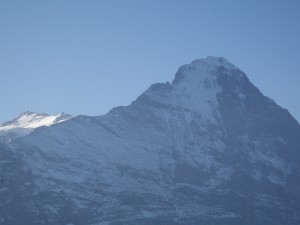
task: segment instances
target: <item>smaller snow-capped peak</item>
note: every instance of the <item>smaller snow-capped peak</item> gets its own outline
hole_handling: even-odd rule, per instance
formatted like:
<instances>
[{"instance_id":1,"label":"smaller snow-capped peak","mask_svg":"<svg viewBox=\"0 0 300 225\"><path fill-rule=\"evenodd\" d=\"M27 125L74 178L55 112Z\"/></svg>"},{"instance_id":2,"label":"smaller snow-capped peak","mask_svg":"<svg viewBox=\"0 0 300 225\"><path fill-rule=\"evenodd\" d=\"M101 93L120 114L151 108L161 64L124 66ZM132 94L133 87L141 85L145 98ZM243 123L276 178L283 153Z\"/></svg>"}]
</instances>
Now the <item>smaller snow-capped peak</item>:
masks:
<instances>
[{"instance_id":1,"label":"smaller snow-capped peak","mask_svg":"<svg viewBox=\"0 0 300 225\"><path fill-rule=\"evenodd\" d=\"M72 116L71 115L62 113L57 115L53 116L43 113L36 113L27 111L23 113L19 116L11 121L9 121L1 125L0 124L0 129L7 128L7 129L12 128L35 128L43 126L49 126L56 123L62 122L68 119L72 118Z\"/></svg>"},{"instance_id":2,"label":"smaller snow-capped peak","mask_svg":"<svg viewBox=\"0 0 300 225\"><path fill-rule=\"evenodd\" d=\"M2 141L9 142L13 139L27 135L33 131L36 128L44 126L50 126L54 124L62 122L72 118L72 115L63 113L53 116L43 113L36 113L28 111L19 115L19 116L12 120L4 123L0 126L0 136L2 140Z\"/></svg>"},{"instance_id":3,"label":"smaller snow-capped peak","mask_svg":"<svg viewBox=\"0 0 300 225\"><path fill-rule=\"evenodd\" d=\"M48 114L40 113L36 113L28 111L23 113L22 113L17 117L10 121L3 123L0 127L1 128L17 127L28 128L33 124L49 116Z\"/></svg>"}]
</instances>

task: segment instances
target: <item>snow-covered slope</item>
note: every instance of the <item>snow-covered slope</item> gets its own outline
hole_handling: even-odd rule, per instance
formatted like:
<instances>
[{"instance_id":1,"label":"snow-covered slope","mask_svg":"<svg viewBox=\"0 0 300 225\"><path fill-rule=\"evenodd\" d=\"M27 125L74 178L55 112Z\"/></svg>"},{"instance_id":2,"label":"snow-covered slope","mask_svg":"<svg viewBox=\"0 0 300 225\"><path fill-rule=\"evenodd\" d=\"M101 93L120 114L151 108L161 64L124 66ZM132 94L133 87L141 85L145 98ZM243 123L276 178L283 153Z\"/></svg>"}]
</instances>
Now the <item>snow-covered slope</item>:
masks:
<instances>
[{"instance_id":1,"label":"snow-covered slope","mask_svg":"<svg viewBox=\"0 0 300 225\"><path fill-rule=\"evenodd\" d=\"M51 116L47 114L41 113L36 113L27 111L23 113L19 116L11 121L9 121L0 125L0 141L9 142L14 139L18 137L21 137L27 135L33 131L36 128L43 126L50 126L54 124L62 122L71 118L73 117L69 114L62 113L60 114L55 116Z\"/></svg>"},{"instance_id":2,"label":"snow-covered slope","mask_svg":"<svg viewBox=\"0 0 300 225\"><path fill-rule=\"evenodd\" d=\"M180 67L172 83L154 84L140 96L130 106L113 108L107 115L93 117L79 116L54 126L40 128L25 137L15 140L8 146L0 145L2 183L0 189L0 224L28 224L123 225L146 224L181 225L185 224L248 225L300 225L300 127L296 120L287 111L265 96L251 83L244 73L225 59L216 57L208 57Z\"/></svg>"}]
</instances>

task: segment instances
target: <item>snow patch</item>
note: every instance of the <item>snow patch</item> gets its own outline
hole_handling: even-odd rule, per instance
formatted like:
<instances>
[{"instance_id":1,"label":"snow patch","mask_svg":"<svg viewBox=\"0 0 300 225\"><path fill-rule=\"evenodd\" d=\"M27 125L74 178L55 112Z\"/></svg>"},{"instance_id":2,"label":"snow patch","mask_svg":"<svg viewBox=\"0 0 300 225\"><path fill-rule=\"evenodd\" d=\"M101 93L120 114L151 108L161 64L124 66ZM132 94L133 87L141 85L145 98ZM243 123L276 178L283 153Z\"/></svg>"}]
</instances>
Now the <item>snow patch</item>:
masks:
<instances>
[{"instance_id":1,"label":"snow patch","mask_svg":"<svg viewBox=\"0 0 300 225\"><path fill-rule=\"evenodd\" d=\"M145 218L151 218L157 216L151 212L144 210L142 210L142 216Z\"/></svg>"},{"instance_id":2,"label":"snow patch","mask_svg":"<svg viewBox=\"0 0 300 225\"><path fill-rule=\"evenodd\" d=\"M269 181L273 183L278 185L283 186L285 185L285 183L282 178L279 177L275 175L269 175L268 178Z\"/></svg>"},{"instance_id":3,"label":"snow patch","mask_svg":"<svg viewBox=\"0 0 300 225\"><path fill-rule=\"evenodd\" d=\"M251 175L253 179L258 180L256 181L261 181L263 175L259 172L259 171L256 170L252 171Z\"/></svg>"}]
</instances>

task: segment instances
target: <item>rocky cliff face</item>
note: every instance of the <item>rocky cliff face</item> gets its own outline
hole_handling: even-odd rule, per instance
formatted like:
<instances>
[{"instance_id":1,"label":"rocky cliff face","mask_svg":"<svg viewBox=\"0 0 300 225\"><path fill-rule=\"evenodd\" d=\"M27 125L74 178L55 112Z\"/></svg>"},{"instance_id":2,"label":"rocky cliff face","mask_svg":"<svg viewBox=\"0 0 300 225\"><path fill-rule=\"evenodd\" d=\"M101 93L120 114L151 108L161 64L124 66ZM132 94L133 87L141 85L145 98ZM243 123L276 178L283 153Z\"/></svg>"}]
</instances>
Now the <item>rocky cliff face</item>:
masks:
<instances>
[{"instance_id":1,"label":"rocky cliff face","mask_svg":"<svg viewBox=\"0 0 300 225\"><path fill-rule=\"evenodd\" d=\"M290 224L296 225L300 224L300 127L296 120L287 111L265 96L251 83L243 72L223 58L208 57L180 67L172 83L154 84L129 106L113 108L107 115L95 117L81 116L52 126L37 128L29 135L12 142L9 146L5 145L0 146L1 159L0 206L0 224L97 224L101 225L136 224L194 224L251 225L255 224L274 225Z\"/></svg>"}]
</instances>

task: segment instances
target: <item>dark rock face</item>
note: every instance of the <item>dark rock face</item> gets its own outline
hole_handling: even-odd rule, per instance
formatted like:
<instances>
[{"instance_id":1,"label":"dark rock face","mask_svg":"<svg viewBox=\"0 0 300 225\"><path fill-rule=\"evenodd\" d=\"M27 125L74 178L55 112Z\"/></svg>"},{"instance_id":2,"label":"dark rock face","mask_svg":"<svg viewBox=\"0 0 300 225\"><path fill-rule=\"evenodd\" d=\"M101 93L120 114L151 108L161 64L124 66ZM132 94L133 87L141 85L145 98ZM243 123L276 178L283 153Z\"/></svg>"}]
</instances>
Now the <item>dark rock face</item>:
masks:
<instances>
[{"instance_id":1,"label":"dark rock face","mask_svg":"<svg viewBox=\"0 0 300 225\"><path fill-rule=\"evenodd\" d=\"M209 57L180 67L173 82L153 85L128 107L117 107L104 116L94 117L80 116L54 126L38 128L32 134L14 141L8 146L2 145L0 151L1 160L0 189L0 224L45 224L138 225L145 224L181 225L185 224L230 225L296 225L300 224L300 125L287 111L265 96L251 83L244 73L223 58Z\"/></svg>"}]
</instances>

